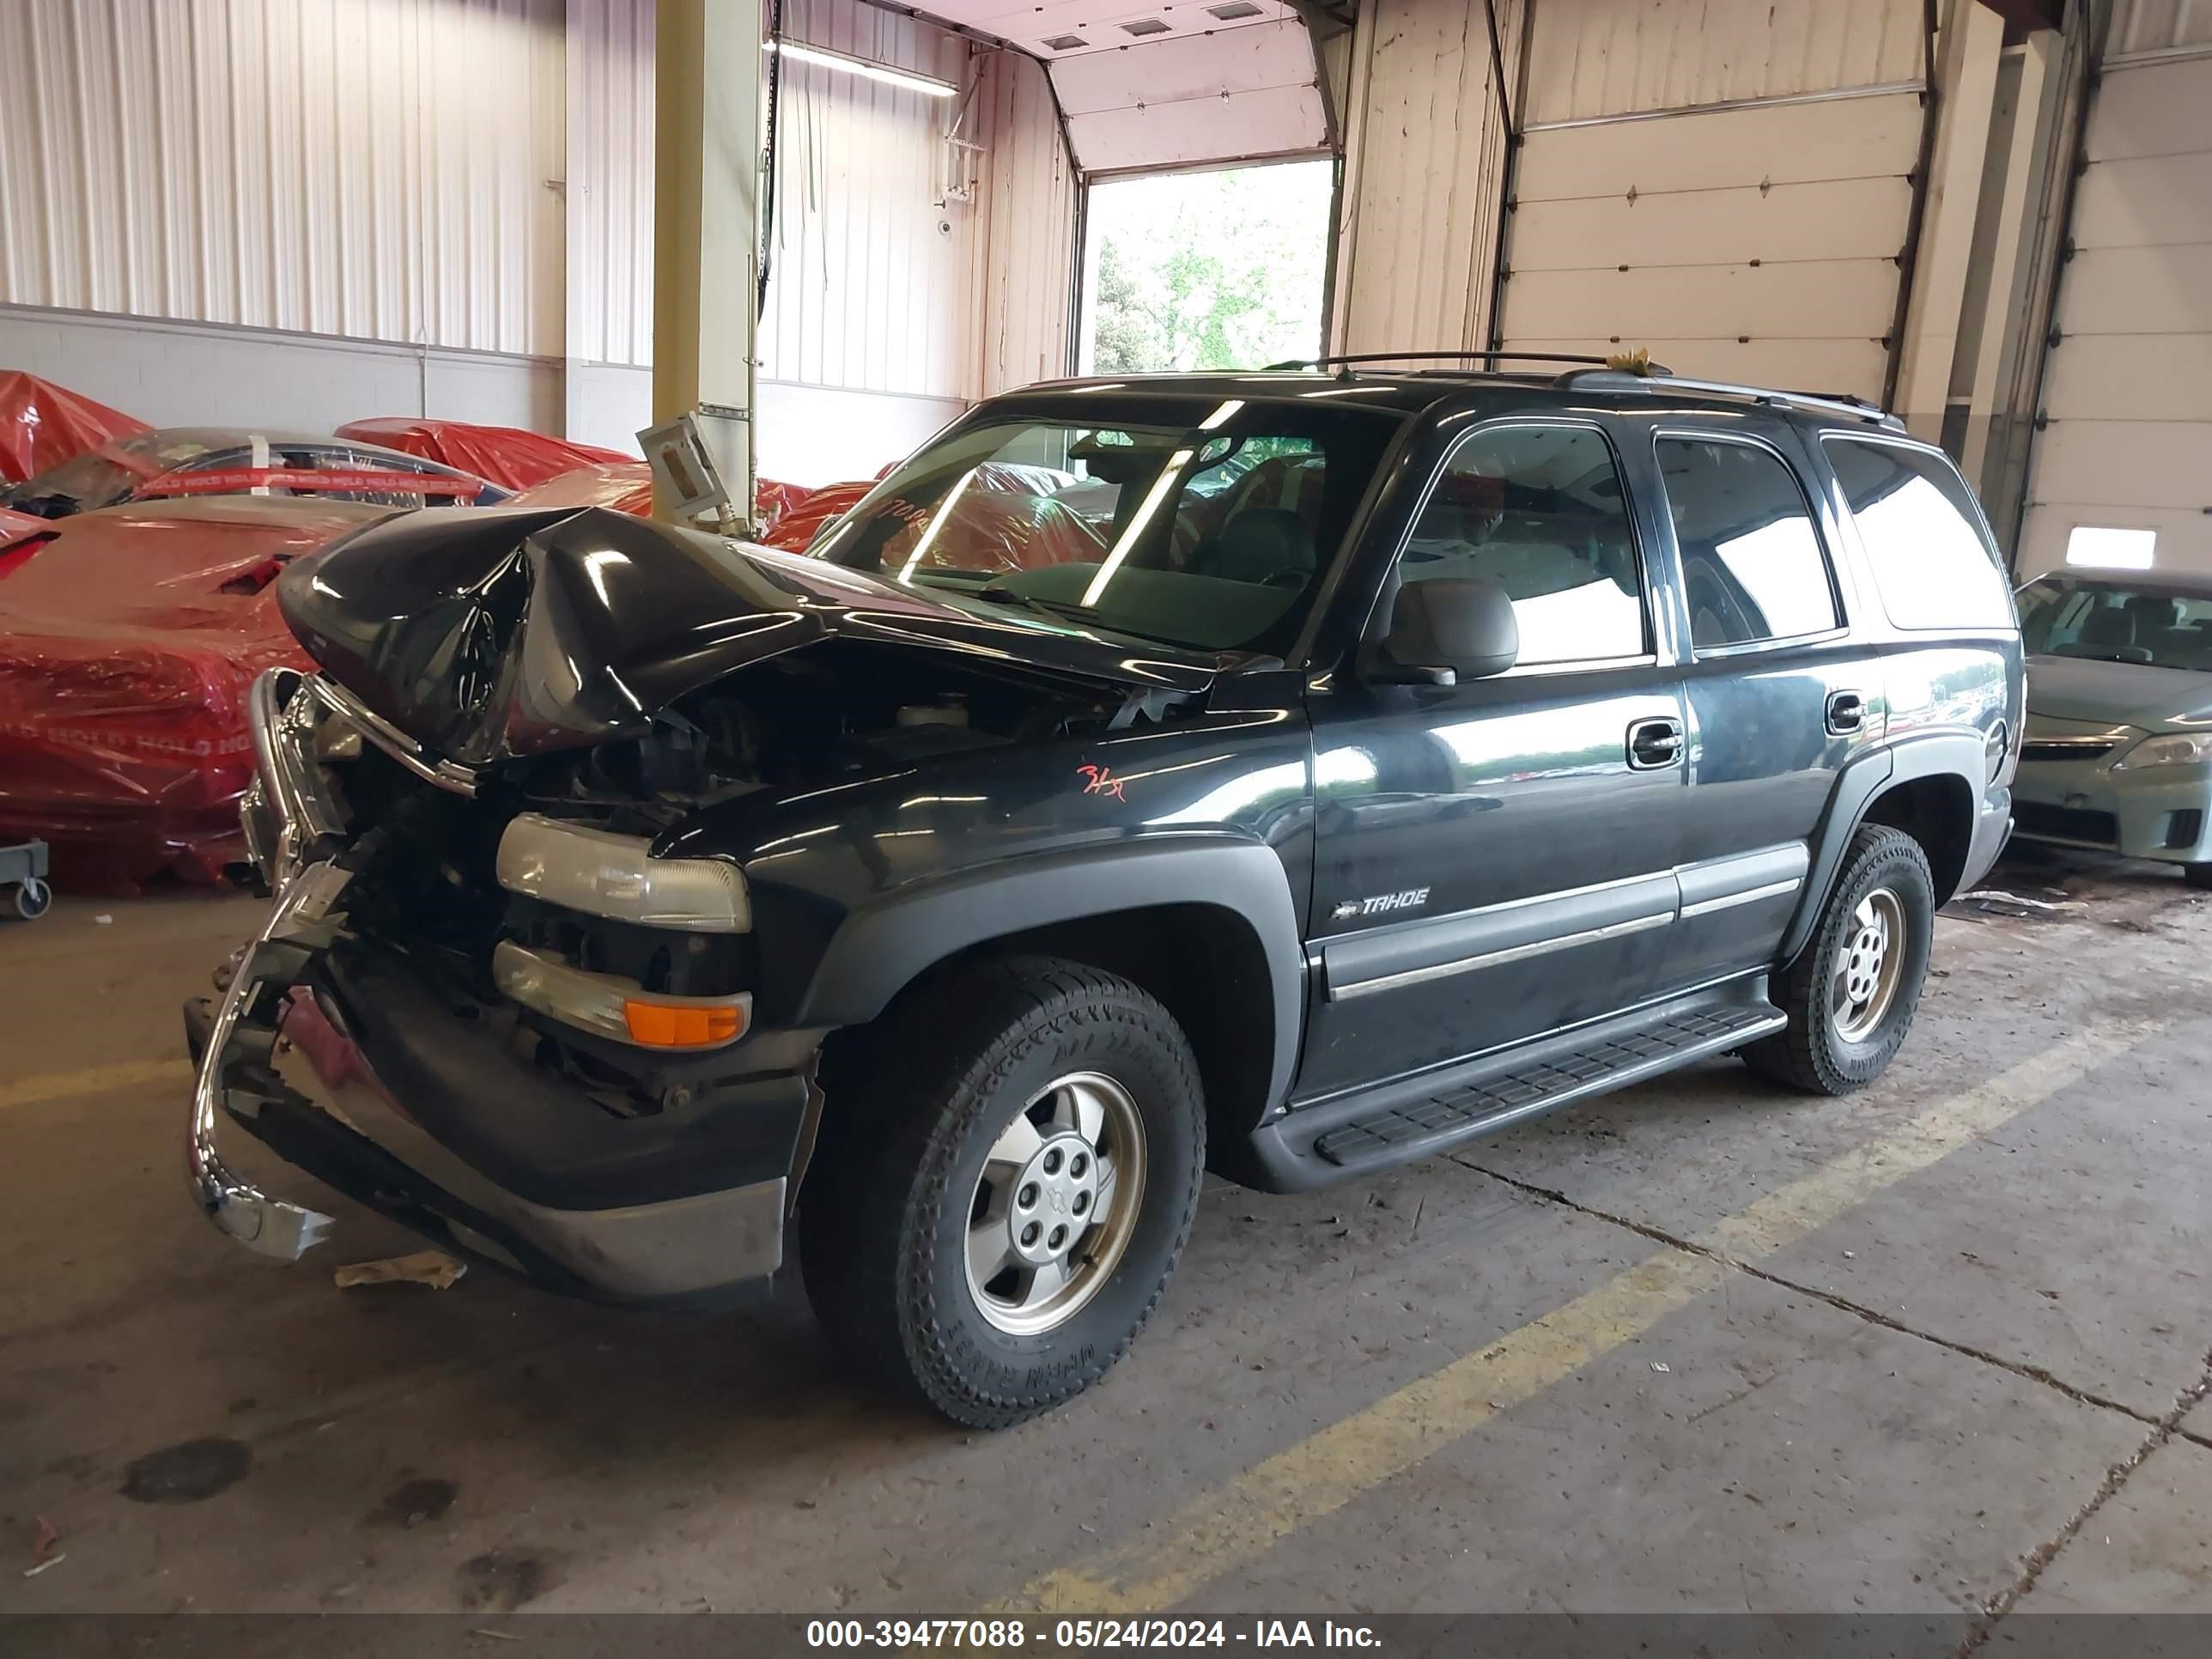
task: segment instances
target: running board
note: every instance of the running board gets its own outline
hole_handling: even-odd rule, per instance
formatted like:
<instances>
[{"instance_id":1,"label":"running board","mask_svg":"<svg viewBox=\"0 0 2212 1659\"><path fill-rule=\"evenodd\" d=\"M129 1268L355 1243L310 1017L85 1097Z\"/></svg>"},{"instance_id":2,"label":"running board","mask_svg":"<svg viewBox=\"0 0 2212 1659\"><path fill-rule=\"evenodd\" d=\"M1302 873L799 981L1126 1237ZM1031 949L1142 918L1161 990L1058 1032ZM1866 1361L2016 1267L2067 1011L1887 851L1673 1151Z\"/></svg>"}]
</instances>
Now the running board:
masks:
<instances>
[{"instance_id":1,"label":"running board","mask_svg":"<svg viewBox=\"0 0 2212 1659\"><path fill-rule=\"evenodd\" d=\"M1300 1189L1401 1164L1486 1135L1559 1107L1664 1073L1697 1060L1735 1049L1786 1027L1787 1017L1765 1000L1764 978L1643 1011L1489 1056L1413 1084L1398 1084L1293 1113L1269 1127L1281 1136L1281 1151L1306 1167L1304 1177L1287 1184Z\"/></svg>"}]
</instances>

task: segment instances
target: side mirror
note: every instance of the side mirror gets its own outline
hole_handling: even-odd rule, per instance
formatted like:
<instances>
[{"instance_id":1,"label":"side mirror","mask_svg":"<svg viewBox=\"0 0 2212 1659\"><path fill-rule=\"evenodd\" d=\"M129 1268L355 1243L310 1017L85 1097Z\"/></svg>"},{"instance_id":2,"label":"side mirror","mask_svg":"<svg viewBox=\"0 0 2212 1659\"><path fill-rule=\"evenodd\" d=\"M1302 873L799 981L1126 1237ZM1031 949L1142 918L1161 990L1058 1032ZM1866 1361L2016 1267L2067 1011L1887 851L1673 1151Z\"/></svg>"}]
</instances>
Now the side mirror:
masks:
<instances>
[{"instance_id":1,"label":"side mirror","mask_svg":"<svg viewBox=\"0 0 2212 1659\"><path fill-rule=\"evenodd\" d=\"M1385 683L1450 685L1461 679L1495 675L1513 665L1518 654L1518 628L1511 601L1496 584L1474 579L1439 578L1403 584L1396 594L1389 629L1370 660L1368 678Z\"/></svg>"}]
</instances>

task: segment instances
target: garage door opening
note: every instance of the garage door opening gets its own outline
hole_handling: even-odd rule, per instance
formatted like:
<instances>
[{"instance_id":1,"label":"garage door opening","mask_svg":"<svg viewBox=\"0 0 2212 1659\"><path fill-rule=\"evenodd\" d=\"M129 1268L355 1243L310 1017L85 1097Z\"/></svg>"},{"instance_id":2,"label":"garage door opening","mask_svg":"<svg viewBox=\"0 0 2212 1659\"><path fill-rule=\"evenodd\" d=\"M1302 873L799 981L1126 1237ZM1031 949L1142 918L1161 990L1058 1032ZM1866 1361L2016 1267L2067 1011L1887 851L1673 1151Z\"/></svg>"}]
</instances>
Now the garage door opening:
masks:
<instances>
[{"instance_id":1,"label":"garage door opening","mask_svg":"<svg viewBox=\"0 0 2212 1659\"><path fill-rule=\"evenodd\" d=\"M1248 368L1320 351L1334 163L1319 160L1138 177L1092 185L1088 198L1079 368L1085 374Z\"/></svg>"}]
</instances>

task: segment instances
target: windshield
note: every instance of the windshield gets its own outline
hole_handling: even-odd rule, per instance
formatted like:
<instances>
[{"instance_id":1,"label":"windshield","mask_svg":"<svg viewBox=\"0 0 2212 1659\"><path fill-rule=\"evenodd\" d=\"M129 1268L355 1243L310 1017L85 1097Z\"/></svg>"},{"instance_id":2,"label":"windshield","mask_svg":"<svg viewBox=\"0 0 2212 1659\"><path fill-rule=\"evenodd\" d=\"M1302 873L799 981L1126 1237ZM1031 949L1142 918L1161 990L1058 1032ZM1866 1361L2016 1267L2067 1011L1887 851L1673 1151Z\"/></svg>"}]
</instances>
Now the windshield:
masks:
<instances>
[{"instance_id":1,"label":"windshield","mask_svg":"<svg viewBox=\"0 0 2212 1659\"><path fill-rule=\"evenodd\" d=\"M210 446L204 441L151 431L116 440L63 462L9 489L2 498L12 505L49 502L76 511L88 511L123 502L142 483L210 453Z\"/></svg>"},{"instance_id":2,"label":"windshield","mask_svg":"<svg viewBox=\"0 0 2212 1659\"><path fill-rule=\"evenodd\" d=\"M1162 396L1119 401L1082 420L1026 416L955 430L899 468L816 542L811 551L835 563L878 573L903 585L974 595L986 601L1129 635L1202 649L1285 653L1401 421L1394 416L1339 406L1261 404Z\"/></svg>"},{"instance_id":3,"label":"windshield","mask_svg":"<svg viewBox=\"0 0 2212 1659\"><path fill-rule=\"evenodd\" d=\"M2196 592L2051 574L2028 584L2018 595L2025 648L2029 653L2080 658L2212 672L2212 591Z\"/></svg>"}]
</instances>

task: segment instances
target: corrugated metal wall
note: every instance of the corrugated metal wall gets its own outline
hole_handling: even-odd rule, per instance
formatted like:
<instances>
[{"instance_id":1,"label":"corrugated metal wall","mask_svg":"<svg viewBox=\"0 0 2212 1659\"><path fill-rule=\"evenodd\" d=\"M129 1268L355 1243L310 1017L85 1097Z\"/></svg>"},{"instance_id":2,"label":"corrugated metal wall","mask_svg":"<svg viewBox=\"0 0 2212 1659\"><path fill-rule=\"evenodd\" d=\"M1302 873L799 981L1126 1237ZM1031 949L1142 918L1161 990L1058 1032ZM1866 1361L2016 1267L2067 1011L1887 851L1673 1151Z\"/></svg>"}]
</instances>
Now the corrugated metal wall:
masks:
<instances>
[{"instance_id":1,"label":"corrugated metal wall","mask_svg":"<svg viewBox=\"0 0 2212 1659\"><path fill-rule=\"evenodd\" d=\"M967 43L925 24L842 0L787 0L785 27L796 39L963 84L980 77L962 132L985 150L972 159L974 199L938 202L951 170L941 137L957 114L954 104L795 60L784 68L773 276L761 336L763 377L793 383L934 398L969 398L1064 371L1077 193L1043 70L1018 55L985 53L971 65ZM568 0L572 46L569 197L574 227L572 350L586 362L646 366L651 359L653 0Z\"/></svg>"},{"instance_id":2,"label":"corrugated metal wall","mask_svg":"<svg viewBox=\"0 0 2212 1659\"><path fill-rule=\"evenodd\" d=\"M1534 125L1917 81L1920 74L1923 10L1918 0L1542 0L1533 39L1526 122Z\"/></svg>"},{"instance_id":3,"label":"corrugated metal wall","mask_svg":"<svg viewBox=\"0 0 2212 1659\"><path fill-rule=\"evenodd\" d=\"M1346 170L1339 233L1338 289L1332 311L1334 349L1348 351L1480 347L1484 343L1496 238L1504 145L1481 0L1375 0L1359 12L1347 99ZM1499 0L1500 26L1509 76L1516 59L1524 0Z\"/></svg>"},{"instance_id":4,"label":"corrugated metal wall","mask_svg":"<svg viewBox=\"0 0 2212 1659\"><path fill-rule=\"evenodd\" d=\"M1079 188L1061 135L1044 70L1031 59L1000 52L984 61L974 133L985 148L983 179L978 198L980 228L971 250L981 309L970 396L982 396L1068 372Z\"/></svg>"},{"instance_id":5,"label":"corrugated metal wall","mask_svg":"<svg viewBox=\"0 0 2212 1659\"><path fill-rule=\"evenodd\" d=\"M933 198L951 102L793 59L783 64L772 279L760 337L763 375L805 384L922 395L959 395L969 374L974 307L967 246L975 214L970 204L935 204ZM797 40L958 82L969 52L965 42L930 27L844 0L787 0L784 27Z\"/></svg>"},{"instance_id":6,"label":"corrugated metal wall","mask_svg":"<svg viewBox=\"0 0 2212 1659\"><path fill-rule=\"evenodd\" d=\"M652 0L567 0L568 135L565 171L568 230L568 355L585 362L637 366L650 364L653 254L655 26Z\"/></svg>"},{"instance_id":7,"label":"corrugated metal wall","mask_svg":"<svg viewBox=\"0 0 2212 1659\"><path fill-rule=\"evenodd\" d=\"M562 0L12 0L0 9L0 303L99 311L512 353L561 353L562 207L553 187L563 171Z\"/></svg>"}]
</instances>

